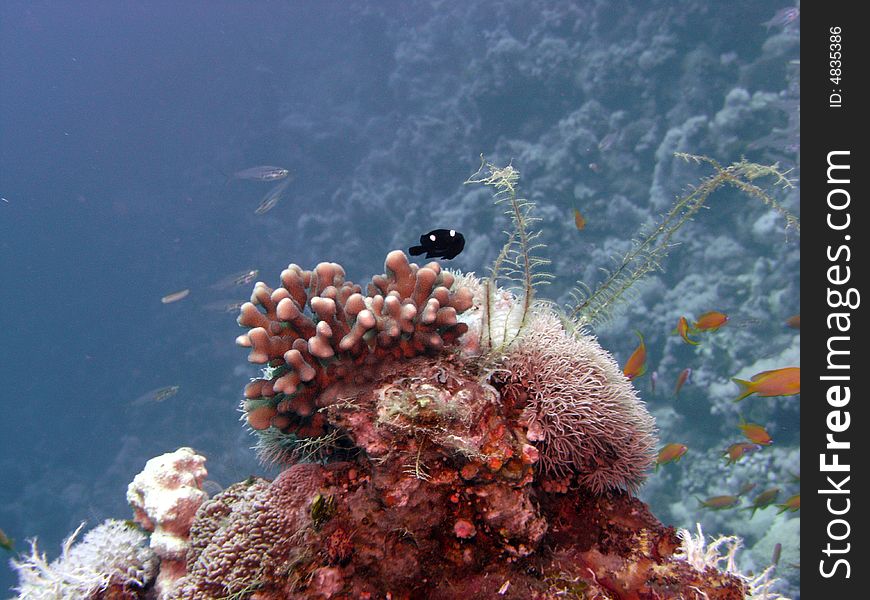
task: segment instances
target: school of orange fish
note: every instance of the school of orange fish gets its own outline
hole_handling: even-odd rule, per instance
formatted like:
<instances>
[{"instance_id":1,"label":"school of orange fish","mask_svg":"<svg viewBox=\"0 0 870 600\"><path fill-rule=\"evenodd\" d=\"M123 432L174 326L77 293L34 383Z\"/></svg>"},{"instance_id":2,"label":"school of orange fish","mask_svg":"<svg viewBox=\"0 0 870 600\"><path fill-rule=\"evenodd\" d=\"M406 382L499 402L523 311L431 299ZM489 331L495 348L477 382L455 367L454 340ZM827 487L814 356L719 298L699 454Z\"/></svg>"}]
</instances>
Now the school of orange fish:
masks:
<instances>
[{"instance_id":1,"label":"school of orange fish","mask_svg":"<svg viewBox=\"0 0 870 600\"><path fill-rule=\"evenodd\" d=\"M800 391L800 367L787 366L781 368L759 372L747 380L731 378L740 390L734 402L740 402L752 395L763 398L798 395ZM728 466L734 464L746 456L774 443L772 437L762 424L747 422L741 417L737 427L747 441L734 442L721 452ZM684 316L680 317L672 333L680 336L684 343L696 346L701 343L700 336L716 331L728 323L729 317L724 313L713 310L700 315L693 324ZM794 512L800 510L800 494L795 494L781 503L776 504L782 490L775 486L764 490L753 497L749 505L742 509L751 511L750 518L758 511L774 505L782 512ZM756 484L749 483L733 494L715 496L705 499L698 498L701 507L716 510L721 510L740 507L743 498L755 489ZM636 331L639 343L624 365L623 372L628 379L633 381L647 373L647 351L642 334ZM655 462L656 472L663 465L679 462L689 449L687 444L672 442L665 445L660 449ZM673 393L676 399L685 384L690 382L692 368L685 368L678 374ZM785 320L785 325L794 329L800 329L800 315L795 315ZM658 377L654 371L651 376L650 384L654 393Z\"/></svg>"}]
</instances>

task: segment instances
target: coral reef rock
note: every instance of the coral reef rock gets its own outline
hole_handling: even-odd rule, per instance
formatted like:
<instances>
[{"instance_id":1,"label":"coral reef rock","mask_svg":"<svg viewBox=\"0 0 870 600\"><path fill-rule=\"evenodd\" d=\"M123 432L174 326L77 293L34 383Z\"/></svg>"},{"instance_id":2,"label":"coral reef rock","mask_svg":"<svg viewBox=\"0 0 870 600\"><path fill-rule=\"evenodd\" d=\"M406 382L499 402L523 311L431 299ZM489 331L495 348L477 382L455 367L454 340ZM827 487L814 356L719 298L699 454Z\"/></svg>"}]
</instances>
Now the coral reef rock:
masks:
<instances>
[{"instance_id":1,"label":"coral reef rock","mask_svg":"<svg viewBox=\"0 0 870 600\"><path fill-rule=\"evenodd\" d=\"M370 461L361 458L352 462L294 465L270 482L256 477L234 485L202 505L192 528L187 577L181 579L172 598L190 600L221 598L291 599L296 598L381 598L406 599L541 598L676 599L680 598L743 599L744 583L738 576L713 569L698 570L680 556L676 531L660 524L640 501L623 491L600 495L584 489L564 493L546 493L532 482L470 481L444 463L430 465L426 479L417 478L398 461Z\"/></svg>"},{"instance_id":2,"label":"coral reef rock","mask_svg":"<svg viewBox=\"0 0 870 600\"><path fill-rule=\"evenodd\" d=\"M631 493L642 483L656 445L653 420L610 354L585 332L567 330L555 310L469 276L443 272L436 262L419 268L398 250L386 256L385 275L375 276L364 297L360 287L345 281L341 266L323 262L311 272L292 265L282 273L279 289L256 283L251 303L242 306L239 323L251 330L237 340L250 350L250 361L267 365L262 376L247 386L242 406L245 421L258 437L261 459L291 465L272 482L257 477L232 486L201 505L190 530L187 570L170 597L179 600L313 598L574 598L650 599L679 598L738 599L745 594L741 578L713 569L700 570L679 557L677 532L660 524Z\"/></svg>"}]
</instances>

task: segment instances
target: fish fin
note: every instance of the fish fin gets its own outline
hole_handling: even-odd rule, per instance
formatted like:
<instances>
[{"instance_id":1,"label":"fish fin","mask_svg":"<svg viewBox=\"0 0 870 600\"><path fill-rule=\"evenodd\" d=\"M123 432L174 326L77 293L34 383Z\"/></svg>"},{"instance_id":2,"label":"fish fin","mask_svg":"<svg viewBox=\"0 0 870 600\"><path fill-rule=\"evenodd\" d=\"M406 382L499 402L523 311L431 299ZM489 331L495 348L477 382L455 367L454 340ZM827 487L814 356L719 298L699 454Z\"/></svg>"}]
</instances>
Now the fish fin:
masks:
<instances>
[{"instance_id":1,"label":"fish fin","mask_svg":"<svg viewBox=\"0 0 870 600\"><path fill-rule=\"evenodd\" d=\"M412 256L416 256L421 254L425 251L423 247L424 246L413 246L409 248L409 252Z\"/></svg>"},{"instance_id":2,"label":"fish fin","mask_svg":"<svg viewBox=\"0 0 870 600\"><path fill-rule=\"evenodd\" d=\"M732 378L732 381L738 385L741 389L741 395L732 402L739 402L753 393L754 393L753 387L753 383L750 381L743 380L736 378Z\"/></svg>"}]
</instances>

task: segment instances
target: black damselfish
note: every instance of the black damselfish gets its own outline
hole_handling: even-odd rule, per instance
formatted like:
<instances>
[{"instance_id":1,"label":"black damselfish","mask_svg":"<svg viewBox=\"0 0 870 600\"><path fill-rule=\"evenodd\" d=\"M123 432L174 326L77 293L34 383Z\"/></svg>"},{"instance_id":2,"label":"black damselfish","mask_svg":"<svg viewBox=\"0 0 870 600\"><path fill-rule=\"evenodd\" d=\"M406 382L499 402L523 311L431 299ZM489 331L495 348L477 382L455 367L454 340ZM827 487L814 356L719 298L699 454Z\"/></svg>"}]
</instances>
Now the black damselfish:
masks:
<instances>
[{"instance_id":1,"label":"black damselfish","mask_svg":"<svg viewBox=\"0 0 870 600\"><path fill-rule=\"evenodd\" d=\"M426 253L425 258L437 258L452 259L458 255L463 250L465 243L464 235L454 230L440 229L436 229L425 234L420 237L420 245L409 248L409 253L414 256Z\"/></svg>"}]
</instances>

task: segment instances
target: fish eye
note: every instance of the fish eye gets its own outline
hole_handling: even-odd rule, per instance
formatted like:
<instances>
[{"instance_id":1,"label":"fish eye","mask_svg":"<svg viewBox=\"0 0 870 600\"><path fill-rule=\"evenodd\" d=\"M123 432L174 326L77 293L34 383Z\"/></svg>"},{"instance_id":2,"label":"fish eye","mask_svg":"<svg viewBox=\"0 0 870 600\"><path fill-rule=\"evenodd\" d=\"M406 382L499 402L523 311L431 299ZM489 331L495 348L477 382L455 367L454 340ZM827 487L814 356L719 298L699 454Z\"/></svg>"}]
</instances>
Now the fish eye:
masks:
<instances>
[{"instance_id":1,"label":"fish eye","mask_svg":"<svg viewBox=\"0 0 870 600\"><path fill-rule=\"evenodd\" d=\"M450 230L449 233L450 237L455 237L455 230Z\"/></svg>"},{"instance_id":2,"label":"fish eye","mask_svg":"<svg viewBox=\"0 0 870 600\"><path fill-rule=\"evenodd\" d=\"M433 242L437 241L436 240L436 236L433 234L429 236L429 239Z\"/></svg>"}]
</instances>

